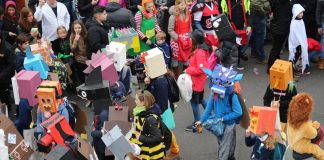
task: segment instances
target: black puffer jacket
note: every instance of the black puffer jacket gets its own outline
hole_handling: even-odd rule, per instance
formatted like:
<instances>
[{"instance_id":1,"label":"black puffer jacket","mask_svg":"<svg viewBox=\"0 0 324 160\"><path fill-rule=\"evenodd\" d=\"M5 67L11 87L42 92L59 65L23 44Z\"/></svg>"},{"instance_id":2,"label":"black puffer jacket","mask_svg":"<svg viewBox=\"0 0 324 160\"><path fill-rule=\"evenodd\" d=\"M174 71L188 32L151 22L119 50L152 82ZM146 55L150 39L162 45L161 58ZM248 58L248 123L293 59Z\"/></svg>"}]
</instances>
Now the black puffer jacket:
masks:
<instances>
[{"instance_id":1,"label":"black puffer jacket","mask_svg":"<svg viewBox=\"0 0 324 160\"><path fill-rule=\"evenodd\" d=\"M288 35L289 33L290 24L292 16L292 7L290 1L291 0L270 0L271 11L273 12L273 18L270 25L271 29L271 32L275 34Z\"/></svg>"},{"instance_id":2,"label":"black puffer jacket","mask_svg":"<svg viewBox=\"0 0 324 160\"><path fill-rule=\"evenodd\" d=\"M18 21L18 15L15 17L17 17L16 20L14 20L10 17L8 16L4 16L2 28L2 33L5 35L3 35L8 42L12 45L16 42L16 36L11 37L10 35L9 37L9 32L15 33L18 37L18 24L17 19Z\"/></svg>"},{"instance_id":3,"label":"black puffer jacket","mask_svg":"<svg viewBox=\"0 0 324 160\"><path fill-rule=\"evenodd\" d=\"M139 140L141 142L146 146L154 146L159 144L162 140L162 136L160 128L158 127L158 123L157 119L152 116L150 116L150 114L154 114L160 117L161 111L158 105L156 104L154 104L151 108L147 110L140 113L138 114L139 118L145 117L145 123L143 127L143 130L140 135Z\"/></svg>"},{"instance_id":4,"label":"black puffer jacket","mask_svg":"<svg viewBox=\"0 0 324 160\"><path fill-rule=\"evenodd\" d=\"M275 100L279 100L280 97L280 105L279 109L280 117L280 121L284 123L287 123L287 114L290 102L295 95L297 95L297 90L294 85L291 91L289 91L289 86L288 89L286 91L282 91L270 88L270 85L268 85L266 92L263 98L264 102L264 106L269 106L271 105L271 101L275 98ZM282 94L282 96L281 96L278 94Z\"/></svg>"},{"instance_id":5,"label":"black puffer jacket","mask_svg":"<svg viewBox=\"0 0 324 160\"><path fill-rule=\"evenodd\" d=\"M137 5L138 7L138 5L141 6L142 0L126 0L126 5L127 9L129 9L132 13L134 17L135 15L138 11Z\"/></svg>"},{"instance_id":6,"label":"black puffer jacket","mask_svg":"<svg viewBox=\"0 0 324 160\"><path fill-rule=\"evenodd\" d=\"M121 28L127 27L131 27L135 28L136 26L135 22L134 17L131 11L122 7L119 3L111 2L110 2L106 5L107 17L107 22L110 27Z\"/></svg>"},{"instance_id":7,"label":"black puffer jacket","mask_svg":"<svg viewBox=\"0 0 324 160\"><path fill-rule=\"evenodd\" d=\"M318 0L318 2L316 8L316 18L317 26L320 27L321 27L323 22L324 22L324 0Z\"/></svg>"},{"instance_id":8,"label":"black puffer jacket","mask_svg":"<svg viewBox=\"0 0 324 160\"><path fill-rule=\"evenodd\" d=\"M96 53L99 50L103 48L105 48L108 43L108 36L109 28L110 28L107 23L103 23L103 25L99 24L94 18L90 18L86 23L86 27L88 30L87 38L88 42L88 58L91 58L92 53Z\"/></svg>"},{"instance_id":9,"label":"black puffer jacket","mask_svg":"<svg viewBox=\"0 0 324 160\"><path fill-rule=\"evenodd\" d=\"M11 45L7 42L1 38L0 47L0 94L4 92L9 86L11 79L11 78L14 74L16 63L16 57L13 49Z\"/></svg>"},{"instance_id":10,"label":"black puffer jacket","mask_svg":"<svg viewBox=\"0 0 324 160\"><path fill-rule=\"evenodd\" d=\"M93 10L94 6L91 3L92 0L78 0L78 9L81 16L84 17L88 18L92 16L93 12Z\"/></svg>"},{"instance_id":11,"label":"black puffer jacket","mask_svg":"<svg viewBox=\"0 0 324 160\"><path fill-rule=\"evenodd\" d=\"M237 64L238 54L238 49L235 42L227 41L222 41L218 50L216 50L216 54L218 58L222 65L226 67L230 67L230 66L235 64L236 62Z\"/></svg>"}]
</instances>

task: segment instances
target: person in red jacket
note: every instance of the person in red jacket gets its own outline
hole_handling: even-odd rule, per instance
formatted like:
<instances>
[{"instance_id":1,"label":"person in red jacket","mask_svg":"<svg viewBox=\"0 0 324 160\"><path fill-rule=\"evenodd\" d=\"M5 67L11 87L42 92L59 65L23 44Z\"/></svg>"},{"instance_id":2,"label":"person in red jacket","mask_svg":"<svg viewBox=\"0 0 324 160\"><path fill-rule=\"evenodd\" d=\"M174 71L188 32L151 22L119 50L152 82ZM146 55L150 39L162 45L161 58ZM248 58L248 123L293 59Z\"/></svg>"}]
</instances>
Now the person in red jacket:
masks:
<instances>
[{"instance_id":1,"label":"person in red jacket","mask_svg":"<svg viewBox=\"0 0 324 160\"><path fill-rule=\"evenodd\" d=\"M204 98L204 87L206 82L207 76L203 71L202 69L204 68L208 68L208 59L210 55L211 51L211 47L208 46L204 41L204 34L203 32L199 30L195 30L190 36L192 40L193 48L195 48L191 57L190 58L190 62L187 69L184 72L190 75L192 80L192 88L193 92L191 102L194 118L194 123L191 125L187 126L185 130L188 131L192 131L193 125L196 122L200 120L200 117L199 104L203 104L202 105L204 109L206 106L206 102Z\"/></svg>"}]
</instances>

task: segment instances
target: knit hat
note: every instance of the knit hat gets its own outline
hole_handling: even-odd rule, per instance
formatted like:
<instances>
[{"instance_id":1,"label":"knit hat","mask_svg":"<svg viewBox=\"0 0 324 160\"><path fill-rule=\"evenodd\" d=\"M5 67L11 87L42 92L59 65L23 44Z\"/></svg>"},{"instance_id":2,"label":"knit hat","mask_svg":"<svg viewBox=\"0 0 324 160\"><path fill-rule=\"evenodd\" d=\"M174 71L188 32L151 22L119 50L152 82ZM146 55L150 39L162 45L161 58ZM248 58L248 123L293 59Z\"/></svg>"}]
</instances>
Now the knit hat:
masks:
<instances>
[{"instance_id":1,"label":"knit hat","mask_svg":"<svg viewBox=\"0 0 324 160\"><path fill-rule=\"evenodd\" d=\"M16 2L12 1L13 0L8 0L7 2L6 0L5 7L5 11L7 11L9 6L14 6L12 7L16 8Z\"/></svg>"},{"instance_id":2,"label":"knit hat","mask_svg":"<svg viewBox=\"0 0 324 160\"><path fill-rule=\"evenodd\" d=\"M201 44L205 42L205 40L204 33L202 31L198 30L194 30L190 35L190 36L192 40L193 41L199 43L197 44Z\"/></svg>"}]
</instances>

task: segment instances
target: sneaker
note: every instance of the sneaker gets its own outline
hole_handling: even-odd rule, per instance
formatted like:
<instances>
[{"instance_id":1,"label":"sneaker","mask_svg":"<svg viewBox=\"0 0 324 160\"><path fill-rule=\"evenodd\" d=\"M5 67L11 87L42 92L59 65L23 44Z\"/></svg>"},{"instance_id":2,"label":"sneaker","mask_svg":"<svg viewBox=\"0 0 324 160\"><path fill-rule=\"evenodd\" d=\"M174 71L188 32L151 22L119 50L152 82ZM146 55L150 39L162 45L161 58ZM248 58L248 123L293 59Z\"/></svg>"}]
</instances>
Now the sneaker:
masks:
<instances>
[{"instance_id":1,"label":"sneaker","mask_svg":"<svg viewBox=\"0 0 324 160\"><path fill-rule=\"evenodd\" d=\"M241 71L245 69L243 66L239 65L235 68L240 71Z\"/></svg>"},{"instance_id":2,"label":"sneaker","mask_svg":"<svg viewBox=\"0 0 324 160\"><path fill-rule=\"evenodd\" d=\"M311 73L310 70L309 65L306 65L305 69L303 74L309 75Z\"/></svg>"},{"instance_id":3,"label":"sneaker","mask_svg":"<svg viewBox=\"0 0 324 160\"><path fill-rule=\"evenodd\" d=\"M174 153L170 152L164 159L165 160L170 160L179 159L180 158L180 154L178 153Z\"/></svg>"},{"instance_id":4,"label":"sneaker","mask_svg":"<svg viewBox=\"0 0 324 160\"><path fill-rule=\"evenodd\" d=\"M192 124L188 126L185 128L185 131L189 131L192 132L193 130L193 125Z\"/></svg>"},{"instance_id":5,"label":"sneaker","mask_svg":"<svg viewBox=\"0 0 324 160\"><path fill-rule=\"evenodd\" d=\"M258 64L266 65L267 64L267 60L266 59L262 60L257 59L256 62Z\"/></svg>"},{"instance_id":6,"label":"sneaker","mask_svg":"<svg viewBox=\"0 0 324 160\"><path fill-rule=\"evenodd\" d=\"M248 59L248 55L244 53L245 54L241 54L239 57L244 61L247 61Z\"/></svg>"}]
</instances>

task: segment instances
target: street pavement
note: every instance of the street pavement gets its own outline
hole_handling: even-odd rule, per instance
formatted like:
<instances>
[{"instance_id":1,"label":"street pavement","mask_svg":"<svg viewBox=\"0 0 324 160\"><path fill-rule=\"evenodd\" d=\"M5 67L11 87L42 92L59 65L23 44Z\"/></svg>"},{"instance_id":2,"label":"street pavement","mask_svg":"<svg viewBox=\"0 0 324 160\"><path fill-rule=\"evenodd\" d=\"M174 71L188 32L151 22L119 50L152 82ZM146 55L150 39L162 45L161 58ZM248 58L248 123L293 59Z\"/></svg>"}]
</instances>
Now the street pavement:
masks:
<instances>
[{"instance_id":1,"label":"street pavement","mask_svg":"<svg viewBox=\"0 0 324 160\"><path fill-rule=\"evenodd\" d=\"M188 160L216 160L218 148L217 138L204 129L202 134L191 133L184 130L187 125L192 124L193 118L192 110L190 104L183 101L180 101L174 115L176 123L176 128L174 132L177 138L177 141L180 146L181 152L181 159ZM244 98L245 98L247 107L250 107L254 105L263 106L263 96L269 81L269 77L266 73L266 65L255 64L255 59L250 59L246 62L242 62L243 66L245 66L245 70L240 72L244 74L244 76L241 85ZM317 69L315 64L311 63L311 74L309 75L302 76L300 80L297 84L297 88L298 92L307 92L313 95L315 106L312 114L312 118L324 124L324 72ZM244 138L245 132L238 124L236 128L237 133L236 138L236 145L235 156L237 160L248 160L252 149L245 146ZM82 109L87 112L87 117L88 125L87 129L89 133L92 127L93 113L91 108L84 107L85 101L75 96L71 96L69 99L78 103ZM205 97L207 101L209 94L208 81L205 86ZM266 53L270 53L270 45L265 46ZM253 71L255 67L258 69L259 75L255 75ZM282 57L288 57L287 50ZM250 49L248 49L246 53L250 55ZM88 134L89 141L91 139L90 134ZM203 110L201 106L201 113Z\"/></svg>"}]
</instances>

